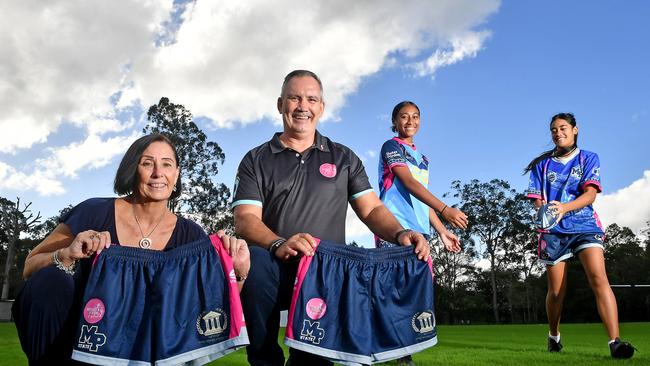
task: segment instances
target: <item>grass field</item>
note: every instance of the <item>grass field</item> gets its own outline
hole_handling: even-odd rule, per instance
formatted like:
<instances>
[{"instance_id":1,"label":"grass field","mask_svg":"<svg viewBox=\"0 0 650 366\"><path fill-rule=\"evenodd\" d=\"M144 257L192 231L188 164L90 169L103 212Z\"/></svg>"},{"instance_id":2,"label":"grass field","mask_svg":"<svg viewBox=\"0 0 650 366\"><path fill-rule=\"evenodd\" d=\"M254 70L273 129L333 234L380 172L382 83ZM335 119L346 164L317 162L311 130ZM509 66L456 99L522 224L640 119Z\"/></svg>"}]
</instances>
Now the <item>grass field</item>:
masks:
<instances>
[{"instance_id":1,"label":"grass field","mask_svg":"<svg viewBox=\"0 0 650 366\"><path fill-rule=\"evenodd\" d=\"M650 365L650 323L623 323L620 328L625 340L630 340L639 350L631 360L612 360L609 355L606 337L601 324L563 324L562 329L562 342L565 347L561 354L551 354L546 351L546 325L498 325L438 326L439 343L434 347L413 356L415 362L419 365L523 365L527 366L578 365ZM27 365L26 360L20 348L13 323L0 323L0 366L9 365ZM210 364L211 365L247 365L244 350L240 350Z\"/></svg>"}]
</instances>

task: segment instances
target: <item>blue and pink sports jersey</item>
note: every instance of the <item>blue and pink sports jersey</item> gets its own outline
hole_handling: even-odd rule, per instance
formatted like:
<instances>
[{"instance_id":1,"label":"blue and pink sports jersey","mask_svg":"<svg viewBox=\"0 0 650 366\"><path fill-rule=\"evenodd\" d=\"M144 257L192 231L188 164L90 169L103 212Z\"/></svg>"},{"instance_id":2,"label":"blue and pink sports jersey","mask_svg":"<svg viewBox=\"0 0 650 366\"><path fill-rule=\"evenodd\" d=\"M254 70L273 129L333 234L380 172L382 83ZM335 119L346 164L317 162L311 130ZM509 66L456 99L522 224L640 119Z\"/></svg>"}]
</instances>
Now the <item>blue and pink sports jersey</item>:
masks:
<instances>
[{"instance_id":1,"label":"blue and pink sports jersey","mask_svg":"<svg viewBox=\"0 0 650 366\"><path fill-rule=\"evenodd\" d=\"M381 158L379 162L379 175L380 199L398 220L403 227L425 234L430 234L429 213L429 207L411 194L393 172L393 168L397 166L406 166L417 181L427 188L429 179L428 159L416 149L415 145L411 145L395 136L383 144L381 151Z\"/></svg>"},{"instance_id":2,"label":"blue and pink sports jersey","mask_svg":"<svg viewBox=\"0 0 650 366\"><path fill-rule=\"evenodd\" d=\"M585 187L590 185L596 188L598 192L602 191L600 180L600 163L597 153L576 149L571 155L565 158L548 158L539 162L531 171L527 197L533 199L542 199L548 202L557 201L564 203L574 200L584 192ZM559 224L551 229L550 233L604 233L603 227L591 204L578 210L565 213Z\"/></svg>"}]
</instances>

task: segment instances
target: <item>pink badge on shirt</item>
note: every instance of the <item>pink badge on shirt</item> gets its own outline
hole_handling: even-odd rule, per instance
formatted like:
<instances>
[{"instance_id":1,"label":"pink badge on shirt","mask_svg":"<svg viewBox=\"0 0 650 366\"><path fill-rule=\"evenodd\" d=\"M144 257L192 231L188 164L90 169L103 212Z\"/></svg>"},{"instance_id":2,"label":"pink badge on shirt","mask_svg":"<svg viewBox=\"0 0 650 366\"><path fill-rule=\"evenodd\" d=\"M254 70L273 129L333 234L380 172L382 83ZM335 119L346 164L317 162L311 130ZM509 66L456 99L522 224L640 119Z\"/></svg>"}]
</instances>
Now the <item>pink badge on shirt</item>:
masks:
<instances>
[{"instance_id":1,"label":"pink badge on shirt","mask_svg":"<svg viewBox=\"0 0 650 366\"><path fill-rule=\"evenodd\" d=\"M327 306L324 300L320 298L312 298L307 302L306 309L307 314L311 319L316 320L322 318L325 314Z\"/></svg>"},{"instance_id":2,"label":"pink badge on shirt","mask_svg":"<svg viewBox=\"0 0 650 366\"><path fill-rule=\"evenodd\" d=\"M84 318L89 324L93 324L99 322L103 317L105 313L105 305L99 298L94 298L89 300L86 304L84 308L83 314Z\"/></svg>"},{"instance_id":3,"label":"pink badge on shirt","mask_svg":"<svg viewBox=\"0 0 650 366\"><path fill-rule=\"evenodd\" d=\"M319 170L322 175L328 178L332 178L336 176L337 170L335 164L325 163L320 166Z\"/></svg>"}]
</instances>

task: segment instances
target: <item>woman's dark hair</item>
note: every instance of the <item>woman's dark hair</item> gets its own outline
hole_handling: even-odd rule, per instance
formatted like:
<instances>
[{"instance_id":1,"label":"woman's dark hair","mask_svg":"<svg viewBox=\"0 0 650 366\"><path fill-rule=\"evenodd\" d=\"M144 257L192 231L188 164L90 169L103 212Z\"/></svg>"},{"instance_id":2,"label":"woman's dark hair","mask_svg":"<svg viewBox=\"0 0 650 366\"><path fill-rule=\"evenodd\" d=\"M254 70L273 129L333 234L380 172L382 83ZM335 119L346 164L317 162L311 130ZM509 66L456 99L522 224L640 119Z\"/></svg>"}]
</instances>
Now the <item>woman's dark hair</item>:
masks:
<instances>
[{"instance_id":1,"label":"woman's dark hair","mask_svg":"<svg viewBox=\"0 0 650 366\"><path fill-rule=\"evenodd\" d=\"M393 108L391 122L391 131L393 132L397 132L397 130L395 126L395 121L397 120L399 112L404 106L411 105L415 107L418 111L419 114L420 112L419 108L414 102L408 101L403 101L399 103Z\"/></svg>"},{"instance_id":2,"label":"woman's dark hair","mask_svg":"<svg viewBox=\"0 0 650 366\"><path fill-rule=\"evenodd\" d=\"M154 142L165 142L172 148L177 166L180 166L178 154L174 145L168 137L159 133L153 133L139 138L130 146L123 157L117 170L114 182L114 192L120 196L124 196L133 193L137 187L138 181L138 176L137 169L143 152ZM170 197L170 201L181 195L182 186L180 173L175 186Z\"/></svg>"},{"instance_id":3,"label":"woman's dark hair","mask_svg":"<svg viewBox=\"0 0 650 366\"><path fill-rule=\"evenodd\" d=\"M556 146L552 149L542 153L530 162L524 170L524 174L528 173L541 161L547 158L555 155L562 152L556 151ZM575 118L572 113L558 113L551 118L550 125L558 119L562 119L568 122L572 127L576 127L577 123ZM578 134L575 135L574 144L572 149L577 148Z\"/></svg>"}]
</instances>

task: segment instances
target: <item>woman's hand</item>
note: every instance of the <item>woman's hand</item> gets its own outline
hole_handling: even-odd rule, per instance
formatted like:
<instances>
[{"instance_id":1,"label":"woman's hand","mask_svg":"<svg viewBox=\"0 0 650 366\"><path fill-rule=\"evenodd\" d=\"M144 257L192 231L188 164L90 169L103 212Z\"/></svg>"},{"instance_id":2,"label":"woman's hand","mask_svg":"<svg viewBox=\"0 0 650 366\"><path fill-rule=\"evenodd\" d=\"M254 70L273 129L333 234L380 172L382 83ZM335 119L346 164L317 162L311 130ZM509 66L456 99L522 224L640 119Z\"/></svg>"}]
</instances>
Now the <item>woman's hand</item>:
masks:
<instances>
[{"instance_id":1,"label":"woman's hand","mask_svg":"<svg viewBox=\"0 0 650 366\"><path fill-rule=\"evenodd\" d=\"M225 249L231 256L236 276L240 278L246 278L250 269L250 254L248 246L245 240L232 236L226 235L223 230L219 230L216 234L221 240Z\"/></svg>"},{"instance_id":2,"label":"woman's hand","mask_svg":"<svg viewBox=\"0 0 650 366\"><path fill-rule=\"evenodd\" d=\"M549 204L549 209L554 210L557 212L558 216L557 221L559 222L562 218L566 212L566 208L565 208L564 204L558 201L550 201Z\"/></svg>"},{"instance_id":3,"label":"woman's hand","mask_svg":"<svg viewBox=\"0 0 650 366\"><path fill-rule=\"evenodd\" d=\"M99 254L105 248L110 247L111 240L109 231L98 232L93 230L88 230L78 233L69 246L60 250L59 257L64 264L69 265L75 261L82 259L88 258L95 254Z\"/></svg>"},{"instance_id":4,"label":"woman's hand","mask_svg":"<svg viewBox=\"0 0 650 366\"><path fill-rule=\"evenodd\" d=\"M446 221L452 225L457 228L466 229L468 224L468 220L467 215L460 210L454 207L446 206L442 210L441 214Z\"/></svg>"},{"instance_id":5,"label":"woman's hand","mask_svg":"<svg viewBox=\"0 0 650 366\"><path fill-rule=\"evenodd\" d=\"M458 253L461 251L461 247L460 242L456 235L447 230L446 230L439 234L439 236L446 250L454 253Z\"/></svg>"}]
</instances>

